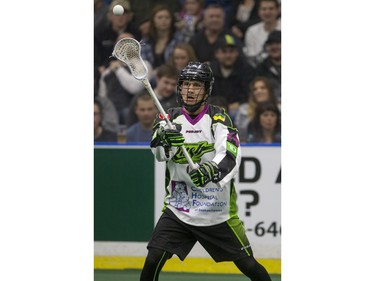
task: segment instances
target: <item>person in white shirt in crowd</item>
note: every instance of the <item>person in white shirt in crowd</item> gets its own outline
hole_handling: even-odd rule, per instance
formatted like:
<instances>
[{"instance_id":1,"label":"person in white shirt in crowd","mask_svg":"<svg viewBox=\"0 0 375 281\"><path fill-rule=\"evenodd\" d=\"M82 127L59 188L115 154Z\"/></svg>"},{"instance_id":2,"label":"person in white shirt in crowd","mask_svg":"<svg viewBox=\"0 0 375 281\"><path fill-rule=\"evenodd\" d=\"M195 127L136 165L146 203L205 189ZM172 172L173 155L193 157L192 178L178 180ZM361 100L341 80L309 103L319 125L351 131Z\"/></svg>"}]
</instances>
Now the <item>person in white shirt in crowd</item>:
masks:
<instances>
[{"instance_id":1,"label":"person in white shirt in crowd","mask_svg":"<svg viewBox=\"0 0 375 281\"><path fill-rule=\"evenodd\" d=\"M280 7L278 0L260 0L258 13L262 21L251 26L246 30L244 42L245 47L244 52L249 62L255 67L266 57L264 50L264 44L268 37L269 33L275 30L281 30Z\"/></svg>"},{"instance_id":2,"label":"person in white shirt in crowd","mask_svg":"<svg viewBox=\"0 0 375 281\"><path fill-rule=\"evenodd\" d=\"M99 81L99 88L98 95L101 97L106 97L112 101L118 113L120 123L125 124L130 104L135 96L144 90L144 86L142 82L134 78L129 69L124 63L116 59L110 61L109 67L104 70ZM145 59L145 63L148 70L148 79L151 81L154 77L153 69L150 63ZM132 34L128 33L121 33L118 37L116 42L124 38L134 38Z\"/></svg>"}]
</instances>

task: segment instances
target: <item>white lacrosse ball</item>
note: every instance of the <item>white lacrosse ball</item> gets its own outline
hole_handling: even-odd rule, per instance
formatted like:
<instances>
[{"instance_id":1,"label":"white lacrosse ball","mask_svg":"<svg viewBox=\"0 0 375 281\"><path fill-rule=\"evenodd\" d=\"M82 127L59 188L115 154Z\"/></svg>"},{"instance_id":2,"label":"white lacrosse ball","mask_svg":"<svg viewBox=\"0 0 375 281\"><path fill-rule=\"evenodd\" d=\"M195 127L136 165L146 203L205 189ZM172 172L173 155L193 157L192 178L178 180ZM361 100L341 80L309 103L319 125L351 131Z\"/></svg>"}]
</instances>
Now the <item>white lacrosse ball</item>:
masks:
<instances>
[{"instance_id":1,"label":"white lacrosse ball","mask_svg":"<svg viewBox=\"0 0 375 281\"><path fill-rule=\"evenodd\" d=\"M117 16L119 16L123 15L124 11L124 10L123 6L119 5L115 5L113 8L113 14Z\"/></svg>"}]
</instances>

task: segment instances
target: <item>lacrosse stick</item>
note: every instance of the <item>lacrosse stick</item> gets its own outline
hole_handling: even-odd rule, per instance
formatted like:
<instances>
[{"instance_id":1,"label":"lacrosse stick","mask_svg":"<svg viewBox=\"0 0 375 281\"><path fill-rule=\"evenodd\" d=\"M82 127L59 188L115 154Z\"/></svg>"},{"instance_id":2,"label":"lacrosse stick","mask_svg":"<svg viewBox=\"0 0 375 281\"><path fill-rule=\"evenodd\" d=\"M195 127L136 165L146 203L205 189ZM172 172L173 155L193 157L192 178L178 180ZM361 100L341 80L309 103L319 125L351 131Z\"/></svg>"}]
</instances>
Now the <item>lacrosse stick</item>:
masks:
<instances>
[{"instance_id":1,"label":"lacrosse stick","mask_svg":"<svg viewBox=\"0 0 375 281\"><path fill-rule=\"evenodd\" d=\"M141 57L141 48L140 43L136 40L132 38L123 38L118 41L115 46L112 55L127 65L130 69L131 73L135 79L142 81L146 89L149 93L153 99L155 104L165 120L170 129L173 129L173 126L171 122L167 117L166 113L155 94L147 78L148 70L144 62ZM199 165L193 162L185 147L181 146L184 155L188 162L191 169L195 169L199 168Z\"/></svg>"}]
</instances>

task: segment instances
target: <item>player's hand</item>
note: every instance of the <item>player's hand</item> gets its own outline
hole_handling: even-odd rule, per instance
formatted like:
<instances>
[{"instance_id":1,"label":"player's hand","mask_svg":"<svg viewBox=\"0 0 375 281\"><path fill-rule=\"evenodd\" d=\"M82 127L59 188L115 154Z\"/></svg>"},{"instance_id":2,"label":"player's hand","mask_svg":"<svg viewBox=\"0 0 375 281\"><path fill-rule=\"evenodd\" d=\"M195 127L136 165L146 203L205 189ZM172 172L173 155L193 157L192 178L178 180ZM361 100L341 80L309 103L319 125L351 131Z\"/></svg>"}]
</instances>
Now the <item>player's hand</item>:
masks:
<instances>
[{"instance_id":1,"label":"player's hand","mask_svg":"<svg viewBox=\"0 0 375 281\"><path fill-rule=\"evenodd\" d=\"M168 126L162 127L161 126L158 130L158 134L160 137L162 143L167 146L170 147L174 146L179 147L183 145L185 141L185 140L184 136L180 133L181 129L182 128L180 124L172 123L173 127L171 130Z\"/></svg>"},{"instance_id":2,"label":"player's hand","mask_svg":"<svg viewBox=\"0 0 375 281\"><path fill-rule=\"evenodd\" d=\"M198 169L191 170L189 173L190 177L195 185L195 186L200 187L204 187L207 183L211 181L216 183L216 182L220 181L220 172L218 166L215 162L211 161L212 162L207 162L200 164Z\"/></svg>"}]
</instances>

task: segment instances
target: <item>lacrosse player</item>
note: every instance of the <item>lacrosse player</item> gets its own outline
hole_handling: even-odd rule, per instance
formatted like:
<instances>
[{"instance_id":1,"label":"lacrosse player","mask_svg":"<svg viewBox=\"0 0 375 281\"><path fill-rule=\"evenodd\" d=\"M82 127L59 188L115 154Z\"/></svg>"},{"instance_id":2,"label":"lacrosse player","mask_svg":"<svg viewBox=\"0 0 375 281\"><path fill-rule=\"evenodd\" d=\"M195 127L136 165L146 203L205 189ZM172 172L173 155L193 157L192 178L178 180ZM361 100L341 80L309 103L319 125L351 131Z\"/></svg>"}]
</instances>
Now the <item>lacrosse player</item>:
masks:
<instances>
[{"instance_id":1,"label":"lacrosse player","mask_svg":"<svg viewBox=\"0 0 375 281\"><path fill-rule=\"evenodd\" d=\"M161 115L155 121L151 146L152 151L158 161L166 161L166 195L162 214L155 228L147 247L148 253L141 275L140 281L157 281L160 272L166 261L175 254L183 261L195 244L197 240L216 262L227 261L233 261L242 273L254 281L272 281L264 267L255 259L242 222L237 215L236 192L233 178L236 174L240 165L241 155L238 133L229 116L222 108L207 104L207 100L210 95L214 81L211 69L207 63L191 62L180 73L177 88L177 101L182 106L168 109L167 116L173 124L172 130ZM199 165L194 169L190 168L181 150L182 146L186 148L194 162Z\"/></svg>"}]
</instances>

